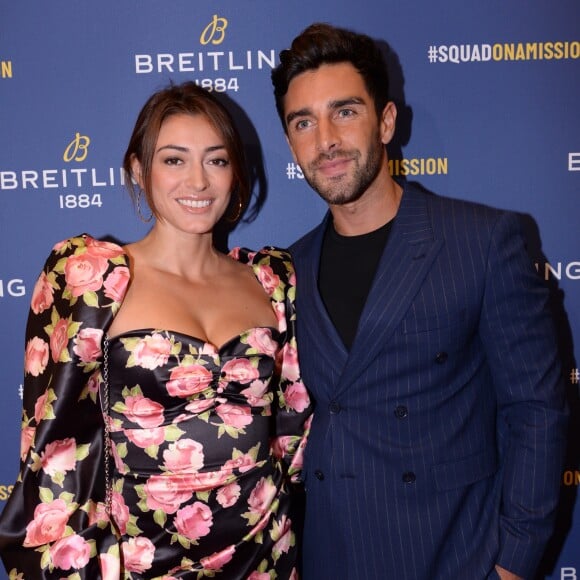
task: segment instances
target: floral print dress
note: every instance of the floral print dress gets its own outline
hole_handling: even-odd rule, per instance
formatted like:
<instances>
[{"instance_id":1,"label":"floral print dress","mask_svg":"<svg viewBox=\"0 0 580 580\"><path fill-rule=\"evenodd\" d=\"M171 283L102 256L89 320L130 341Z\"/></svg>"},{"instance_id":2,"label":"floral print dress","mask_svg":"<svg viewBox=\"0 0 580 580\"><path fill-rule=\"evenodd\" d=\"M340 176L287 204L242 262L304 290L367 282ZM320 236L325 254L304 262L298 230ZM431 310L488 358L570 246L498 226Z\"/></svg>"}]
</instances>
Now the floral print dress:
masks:
<instances>
[{"instance_id":1,"label":"floral print dress","mask_svg":"<svg viewBox=\"0 0 580 580\"><path fill-rule=\"evenodd\" d=\"M121 247L83 235L56 245L33 291L26 341L25 382L20 474L0 520L0 551L10 578L127 579L215 578L265 580L295 578L298 546L292 489L298 479L311 408L299 371L295 337L294 274L288 253L270 247L255 253L236 248L230 257L250 266L269 296L278 320L278 327L251 328L220 346L167 329L143 329L108 338L107 330L123 299L129 280L128 258Z\"/></svg>"}]
</instances>

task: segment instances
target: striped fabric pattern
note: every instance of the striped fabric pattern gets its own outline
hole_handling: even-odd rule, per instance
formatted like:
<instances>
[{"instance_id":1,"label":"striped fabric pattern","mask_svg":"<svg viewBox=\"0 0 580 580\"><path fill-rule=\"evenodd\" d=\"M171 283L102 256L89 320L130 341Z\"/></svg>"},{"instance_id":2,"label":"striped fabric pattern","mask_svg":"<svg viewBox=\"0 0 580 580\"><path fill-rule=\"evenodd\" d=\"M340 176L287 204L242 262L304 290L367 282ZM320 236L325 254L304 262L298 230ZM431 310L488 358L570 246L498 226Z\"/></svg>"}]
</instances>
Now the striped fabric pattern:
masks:
<instances>
[{"instance_id":1,"label":"striped fabric pattern","mask_svg":"<svg viewBox=\"0 0 580 580\"><path fill-rule=\"evenodd\" d=\"M306 452L307 509L304 552L304 580L399 580L476 579L494 578L496 562L526 578L532 577L552 528L565 444L566 409L553 325L547 306L547 291L528 258L516 214L434 195L407 183L391 234L362 314L351 352L347 352L325 311L317 287L318 260L326 221L291 247L297 274L298 349L302 375L316 402L315 416Z\"/></svg>"}]
</instances>

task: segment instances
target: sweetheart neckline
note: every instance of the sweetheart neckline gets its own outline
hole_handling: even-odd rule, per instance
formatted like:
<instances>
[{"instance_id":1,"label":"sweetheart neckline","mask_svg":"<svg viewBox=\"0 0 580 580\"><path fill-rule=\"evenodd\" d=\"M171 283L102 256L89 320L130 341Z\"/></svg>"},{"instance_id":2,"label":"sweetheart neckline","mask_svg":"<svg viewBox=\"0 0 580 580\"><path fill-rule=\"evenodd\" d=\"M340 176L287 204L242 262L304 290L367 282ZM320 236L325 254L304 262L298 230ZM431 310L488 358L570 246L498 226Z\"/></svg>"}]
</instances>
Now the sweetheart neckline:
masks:
<instances>
[{"instance_id":1,"label":"sweetheart neckline","mask_svg":"<svg viewBox=\"0 0 580 580\"><path fill-rule=\"evenodd\" d=\"M173 335L178 335L214 348L218 353L234 341L255 330L269 330L279 335L281 334L278 328L271 326L255 326L244 330L238 334L233 336L226 341L219 347L211 342L183 332L165 329L153 328L141 328L128 330L111 337L105 334L105 338L109 343L139 333L167 333Z\"/></svg>"}]
</instances>

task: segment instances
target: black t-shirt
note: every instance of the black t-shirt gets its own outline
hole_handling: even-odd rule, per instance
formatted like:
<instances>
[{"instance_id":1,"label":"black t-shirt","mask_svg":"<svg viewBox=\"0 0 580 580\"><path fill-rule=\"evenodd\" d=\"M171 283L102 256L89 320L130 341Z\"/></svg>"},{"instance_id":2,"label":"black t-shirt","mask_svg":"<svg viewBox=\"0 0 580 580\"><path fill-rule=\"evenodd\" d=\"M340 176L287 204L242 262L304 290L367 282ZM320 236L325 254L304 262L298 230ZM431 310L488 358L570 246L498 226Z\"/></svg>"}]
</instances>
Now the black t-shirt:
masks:
<instances>
[{"instance_id":1,"label":"black t-shirt","mask_svg":"<svg viewBox=\"0 0 580 580\"><path fill-rule=\"evenodd\" d=\"M362 235L352 236L343 236L337 233L330 220L323 241L318 279L319 290L327 311L345 346L350 349L355 336L360 316L364 307L380 259L384 250L391 228L392 221L374 231Z\"/></svg>"}]
</instances>

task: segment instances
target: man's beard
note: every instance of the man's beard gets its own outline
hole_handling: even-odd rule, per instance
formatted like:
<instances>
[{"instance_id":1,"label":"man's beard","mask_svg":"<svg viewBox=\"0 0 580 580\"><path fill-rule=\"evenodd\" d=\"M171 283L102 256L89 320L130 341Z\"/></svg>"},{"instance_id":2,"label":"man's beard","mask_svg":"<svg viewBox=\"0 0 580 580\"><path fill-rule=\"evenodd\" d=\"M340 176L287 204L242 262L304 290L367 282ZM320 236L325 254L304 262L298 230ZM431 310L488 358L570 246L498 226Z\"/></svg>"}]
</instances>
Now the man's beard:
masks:
<instances>
[{"instance_id":1,"label":"man's beard","mask_svg":"<svg viewBox=\"0 0 580 580\"><path fill-rule=\"evenodd\" d=\"M361 155L359 150L347 151L339 150L330 154L320 155L316 161L309 165L309 170L303 172L307 183L328 203L334 205L344 205L358 200L365 192L376 178L382 166L384 150L384 146L378 139L373 140L364 164L360 166ZM318 179L316 170L319 163L339 158L351 159L356 166L352 177L343 176L321 180Z\"/></svg>"}]
</instances>

